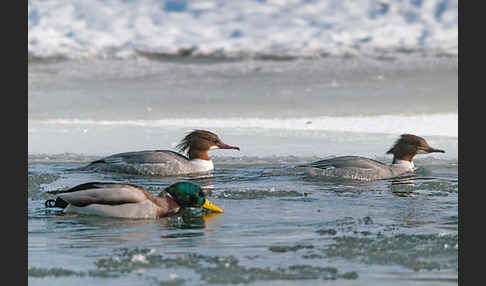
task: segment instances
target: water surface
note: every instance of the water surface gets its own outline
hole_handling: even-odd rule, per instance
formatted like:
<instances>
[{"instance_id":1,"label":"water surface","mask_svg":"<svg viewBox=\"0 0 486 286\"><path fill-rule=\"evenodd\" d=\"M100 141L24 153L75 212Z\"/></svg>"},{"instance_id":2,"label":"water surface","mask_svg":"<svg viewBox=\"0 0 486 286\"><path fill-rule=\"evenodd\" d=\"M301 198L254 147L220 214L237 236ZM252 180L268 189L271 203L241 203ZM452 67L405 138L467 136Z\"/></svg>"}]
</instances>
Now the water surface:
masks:
<instances>
[{"instance_id":1,"label":"water surface","mask_svg":"<svg viewBox=\"0 0 486 286\"><path fill-rule=\"evenodd\" d=\"M78 284L87 283L94 285L199 285L211 284L292 285L315 285L318 281L338 280L340 285L387 285L391 283L399 285L439 285L457 283L458 259L458 234L457 199L458 193L457 160L428 159L415 163L420 166L412 180L414 185L396 184L389 180L370 182L334 181L328 182L313 179L292 170L289 165L267 166L249 164L243 167L235 159L219 158L215 163L217 170L213 177L153 178L72 172L64 169L81 166L81 163L33 162L29 164L29 186L28 207L29 283L36 285ZM171 183L181 179L191 180L202 185L213 202L224 209L224 214L210 216L198 210L187 210L173 217L156 220L120 219L85 216L71 217L54 210L46 210L42 202L50 196L44 192L94 180L134 183L146 187L154 195Z\"/></svg>"}]
</instances>

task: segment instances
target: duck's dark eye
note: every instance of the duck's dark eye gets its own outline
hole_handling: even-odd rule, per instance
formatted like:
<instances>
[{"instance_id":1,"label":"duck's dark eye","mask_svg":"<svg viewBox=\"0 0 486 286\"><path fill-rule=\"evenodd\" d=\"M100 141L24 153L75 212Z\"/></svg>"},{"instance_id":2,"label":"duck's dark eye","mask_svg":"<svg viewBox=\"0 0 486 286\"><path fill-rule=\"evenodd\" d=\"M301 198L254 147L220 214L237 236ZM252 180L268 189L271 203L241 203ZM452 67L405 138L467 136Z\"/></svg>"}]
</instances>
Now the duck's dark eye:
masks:
<instances>
[{"instance_id":1,"label":"duck's dark eye","mask_svg":"<svg viewBox=\"0 0 486 286\"><path fill-rule=\"evenodd\" d=\"M193 195L191 195L189 199L189 203L192 204L193 204L197 203L198 199L197 196Z\"/></svg>"}]
</instances>

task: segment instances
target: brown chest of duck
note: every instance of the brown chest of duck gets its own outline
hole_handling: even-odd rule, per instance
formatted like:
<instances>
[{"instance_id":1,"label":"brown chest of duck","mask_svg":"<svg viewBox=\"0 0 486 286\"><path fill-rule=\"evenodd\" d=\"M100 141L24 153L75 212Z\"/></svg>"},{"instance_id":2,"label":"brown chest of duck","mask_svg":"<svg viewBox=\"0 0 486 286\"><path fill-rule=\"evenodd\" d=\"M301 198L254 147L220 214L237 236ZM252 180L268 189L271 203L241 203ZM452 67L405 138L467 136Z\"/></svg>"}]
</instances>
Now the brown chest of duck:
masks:
<instances>
[{"instance_id":1,"label":"brown chest of duck","mask_svg":"<svg viewBox=\"0 0 486 286\"><path fill-rule=\"evenodd\" d=\"M200 186L191 182L184 181L175 183L167 187L157 196L153 196L141 186L108 182L91 182L78 185L67 190L47 192L50 194L56 195L56 199L50 199L45 202L45 206L49 208L59 208L63 209L64 213L73 214L96 215L109 217L132 218L159 218L173 215L185 208L202 208L210 211L222 213L222 209L211 203L206 197Z\"/></svg>"}]
</instances>

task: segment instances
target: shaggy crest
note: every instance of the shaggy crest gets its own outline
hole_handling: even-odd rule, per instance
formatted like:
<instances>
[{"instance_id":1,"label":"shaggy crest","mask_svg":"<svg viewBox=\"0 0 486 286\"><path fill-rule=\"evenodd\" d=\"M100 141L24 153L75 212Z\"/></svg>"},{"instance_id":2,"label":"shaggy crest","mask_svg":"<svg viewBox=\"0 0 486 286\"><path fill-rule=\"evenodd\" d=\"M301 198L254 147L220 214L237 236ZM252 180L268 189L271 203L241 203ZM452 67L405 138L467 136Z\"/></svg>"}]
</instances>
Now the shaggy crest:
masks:
<instances>
[{"instance_id":1,"label":"shaggy crest","mask_svg":"<svg viewBox=\"0 0 486 286\"><path fill-rule=\"evenodd\" d=\"M426 141L426 140L418 136L413 135L409 134L402 134L400 138L396 141L392 148L386 154L393 154L395 159L411 161L416 154L422 154L435 153L437 152L441 153L445 153L445 151L431 147Z\"/></svg>"},{"instance_id":2,"label":"shaggy crest","mask_svg":"<svg viewBox=\"0 0 486 286\"><path fill-rule=\"evenodd\" d=\"M185 136L181 141L176 147L179 151L184 152L189 151L189 150L194 143L195 142L199 140L206 140L215 144L219 142L220 142L220 140L217 135L209 131L203 130L194 130Z\"/></svg>"},{"instance_id":3,"label":"shaggy crest","mask_svg":"<svg viewBox=\"0 0 486 286\"><path fill-rule=\"evenodd\" d=\"M415 150L419 147L430 147L426 141L426 140L421 137L415 135L409 134L402 134L400 138L396 140L394 144L391 149L386 152L388 154L396 154L399 150L406 149L411 150Z\"/></svg>"}]
</instances>

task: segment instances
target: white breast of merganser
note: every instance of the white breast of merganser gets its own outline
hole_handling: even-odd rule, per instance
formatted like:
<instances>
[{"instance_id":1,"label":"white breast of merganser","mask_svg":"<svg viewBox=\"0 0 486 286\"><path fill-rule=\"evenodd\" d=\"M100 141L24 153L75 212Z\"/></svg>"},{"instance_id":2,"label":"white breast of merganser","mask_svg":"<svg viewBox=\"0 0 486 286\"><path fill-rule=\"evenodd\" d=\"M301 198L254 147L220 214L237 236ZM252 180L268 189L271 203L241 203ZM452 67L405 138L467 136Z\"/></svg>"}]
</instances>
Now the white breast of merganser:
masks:
<instances>
[{"instance_id":1,"label":"white breast of merganser","mask_svg":"<svg viewBox=\"0 0 486 286\"><path fill-rule=\"evenodd\" d=\"M214 166L212 160L194 159L190 160L189 159L189 163L193 166L193 169L197 172L205 172L214 170Z\"/></svg>"},{"instance_id":2,"label":"white breast of merganser","mask_svg":"<svg viewBox=\"0 0 486 286\"><path fill-rule=\"evenodd\" d=\"M394 168L402 168L408 170L415 170L415 166L413 162L413 161L400 160L396 159L391 166Z\"/></svg>"}]
</instances>

